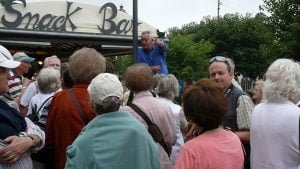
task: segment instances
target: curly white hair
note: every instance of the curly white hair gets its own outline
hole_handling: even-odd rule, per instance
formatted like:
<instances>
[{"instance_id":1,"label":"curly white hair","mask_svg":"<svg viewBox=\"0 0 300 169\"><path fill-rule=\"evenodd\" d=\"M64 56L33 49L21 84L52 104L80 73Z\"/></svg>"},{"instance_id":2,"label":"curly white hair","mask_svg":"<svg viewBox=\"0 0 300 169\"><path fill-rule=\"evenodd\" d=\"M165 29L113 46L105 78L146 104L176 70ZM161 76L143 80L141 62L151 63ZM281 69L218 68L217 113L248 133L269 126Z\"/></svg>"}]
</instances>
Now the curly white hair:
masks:
<instances>
[{"instance_id":1,"label":"curly white hair","mask_svg":"<svg viewBox=\"0 0 300 169\"><path fill-rule=\"evenodd\" d=\"M296 62L290 59L277 59L270 65L266 73L266 79L264 83L263 90L263 97L266 101L270 102L274 102L281 103L289 100L295 103L299 101L300 99L300 65Z\"/></svg>"}]
</instances>

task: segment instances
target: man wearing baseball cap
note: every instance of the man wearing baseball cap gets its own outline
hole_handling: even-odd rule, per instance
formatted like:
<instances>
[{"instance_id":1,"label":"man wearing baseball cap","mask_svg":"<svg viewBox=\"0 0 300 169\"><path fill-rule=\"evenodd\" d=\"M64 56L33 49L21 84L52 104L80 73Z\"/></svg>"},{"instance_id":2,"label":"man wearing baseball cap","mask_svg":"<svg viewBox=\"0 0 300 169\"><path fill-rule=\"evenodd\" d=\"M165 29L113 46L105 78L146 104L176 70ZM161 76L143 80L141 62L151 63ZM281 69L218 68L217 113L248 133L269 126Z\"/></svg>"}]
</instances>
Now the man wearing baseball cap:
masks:
<instances>
[{"instance_id":1,"label":"man wearing baseball cap","mask_svg":"<svg viewBox=\"0 0 300 169\"><path fill-rule=\"evenodd\" d=\"M9 88L9 92L10 94L19 105L19 100L22 93L23 93L30 82L30 80L22 76L27 73L31 67L31 62L32 62L36 59L31 57L30 57L26 54L23 52L18 52L13 55L13 59L16 61L18 61L22 63L16 68L12 71L9 73L11 73L11 77L10 77L8 82Z\"/></svg>"},{"instance_id":2,"label":"man wearing baseball cap","mask_svg":"<svg viewBox=\"0 0 300 169\"><path fill-rule=\"evenodd\" d=\"M6 68L9 69L18 67L21 63L18 61L14 61L12 56L8 50L4 47L1 44L0 46L0 67Z\"/></svg>"},{"instance_id":3,"label":"man wearing baseball cap","mask_svg":"<svg viewBox=\"0 0 300 169\"><path fill-rule=\"evenodd\" d=\"M15 108L10 106L7 101L2 99L2 96L7 93L9 89L8 84L8 78L10 77L9 70L16 68L21 65L21 62L13 60L11 55L7 49L0 45L0 162L0 168L32 168L32 161L30 155L30 151L35 151L40 150L43 145L45 139L45 135L41 129L35 125L27 118L22 117L19 112Z\"/></svg>"},{"instance_id":4,"label":"man wearing baseball cap","mask_svg":"<svg viewBox=\"0 0 300 169\"><path fill-rule=\"evenodd\" d=\"M10 95L8 92L8 79L10 76L10 72L9 74L10 69L12 69L18 67L21 63L22 62L14 61L12 56L11 54L4 46L0 45L0 68L5 68L6 73L7 71L7 76L5 80L1 81L4 86L4 83L7 87L7 93L0 95L0 100L2 100L8 104L12 107L18 110L19 110L19 107L12 97Z\"/></svg>"}]
</instances>

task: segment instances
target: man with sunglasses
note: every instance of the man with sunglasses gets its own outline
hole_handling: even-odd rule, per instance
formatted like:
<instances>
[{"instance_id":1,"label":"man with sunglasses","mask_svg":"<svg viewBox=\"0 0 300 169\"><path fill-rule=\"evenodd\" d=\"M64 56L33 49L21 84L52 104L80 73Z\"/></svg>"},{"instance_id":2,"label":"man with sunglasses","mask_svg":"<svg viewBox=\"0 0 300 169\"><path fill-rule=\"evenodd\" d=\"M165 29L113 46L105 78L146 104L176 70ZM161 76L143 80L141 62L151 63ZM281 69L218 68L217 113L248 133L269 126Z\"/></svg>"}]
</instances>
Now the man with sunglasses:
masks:
<instances>
[{"instance_id":1,"label":"man with sunglasses","mask_svg":"<svg viewBox=\"0 0 300 169\"><path fill-rule=\"evenodd\" d=\"M222 56L217 56L210 59L209 74L211 79L218 83L220 87L224 92L224 94L228 101L229 107L229 111L228 111L223 124L224 128L227 128L231 130L236 133L236 134L240 139L246 151L245 164L245 169L250 168L250 142L249 144L250 138L250 117L253 111L254 105L250 97L245 93L232 84L232 80L234 76L233 71L228 59Z\"/></svg>"}]
</instances>

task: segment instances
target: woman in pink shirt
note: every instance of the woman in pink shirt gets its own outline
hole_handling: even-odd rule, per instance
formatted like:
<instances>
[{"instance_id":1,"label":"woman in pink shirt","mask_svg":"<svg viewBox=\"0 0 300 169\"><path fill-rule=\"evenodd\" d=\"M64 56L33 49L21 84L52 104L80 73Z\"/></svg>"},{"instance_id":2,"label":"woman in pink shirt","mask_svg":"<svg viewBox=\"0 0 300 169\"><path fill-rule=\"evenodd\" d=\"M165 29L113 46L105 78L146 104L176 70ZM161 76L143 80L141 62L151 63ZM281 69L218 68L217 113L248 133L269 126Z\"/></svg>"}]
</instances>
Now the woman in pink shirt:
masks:
<instances>
[{"instance_id":1,"label":"woman in pink shirt","mask_svg":"<svg viewBox=\"0 0 300 169\"><path fill-rule=\"evenodd\" d=\"M191 87L184 93L183 98L184 112L188 120L196 125L198 129L194 131L195 137L186 143L183 146L176 161L175 169L243 169L244 158L242 145L238 137L232 132L228 130L224 130L221 126L228 108L228 104L221 89L217 85L214 81L204 79L197 82L196 85Z\"/></svg>"}]
</instances>

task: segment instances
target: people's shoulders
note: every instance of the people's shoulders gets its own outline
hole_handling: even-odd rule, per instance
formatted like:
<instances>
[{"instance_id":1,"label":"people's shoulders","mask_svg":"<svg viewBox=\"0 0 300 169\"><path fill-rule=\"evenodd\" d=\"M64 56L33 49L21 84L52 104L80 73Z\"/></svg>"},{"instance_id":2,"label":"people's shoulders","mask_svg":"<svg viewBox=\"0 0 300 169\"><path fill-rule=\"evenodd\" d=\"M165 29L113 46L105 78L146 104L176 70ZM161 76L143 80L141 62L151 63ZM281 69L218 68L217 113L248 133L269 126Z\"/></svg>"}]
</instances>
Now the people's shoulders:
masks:
<instances>
[{"instance_id":1,"label":"people's shoulders","mask_svg":"<svg viewBox=\"0 0 300 169\"><path fill-rule=\"evenodd\" d=\"M85 128L87 129L85 130L92 130L94 129L99 130L101 129L97 129L102 126L104 127L112 123L116 125L112 125L110 129L115 128L113 127L117 128L122 125L126 127L135 129L141 127L145 127L129 112L127 111L121 110L119 111L118 111L107 113L101 115L97 115ZM110 128L105 128L108 129Z\"/></svg>"},{"instance_id":2,"label":"people's shoulders","mask_svg":"<svg viewBox=\"0 0 300 169\"><path fill-rule=\"evenodd\" d=\"M179 114L182 107L179 105L175 103L168 99L162 97L158 97L158 99L161 103L162 101L162 104L168 105L172 110L172 111L176 111L173 113Z\"/></svg>"},{"instance_id":3,"label":"people's shoulders","mask_svg":"<svg viewBox=\"0 0 300 169\"><path fill-rule=\"evenodd\" d=\"M64 99L66 98L66 95L68 95L68 91L66 90L60 90L62 91L58 91L53 94L53 100L57 100L62 99L65 101Z\"/></svg>"},{"instance_id":4,"label":"people's shoulders","mask_svg":"<svg viewBox=\"0 0 300 169\"><path fill-rule=\"evenodd\" d=\"M288 115L290 113L297 115L299 115L300 113L300 109L297 105L290 101L282 102L284 103L278 103L265 101L260 103L254 107L253 114L261 114L259 113L264 112L269 113L270 109L272 112L270 113L278 112L277 116L278 115L282 114L283 115ZM285 111L282 111L283 110Z\"/></svg>"},{"instance_id":5,"label":"people's shoulders","mask_svg":"<svg viewBox=\"0 0 300 169\"><path fill-rule=\"evenodd\" d=\"M31 100L32 103L33 101L36 102L37 101L42 102L53 95L52 93L42 94L44 93L39 93L35 95L34 95Z\"/></svg>"}]
</instances>

